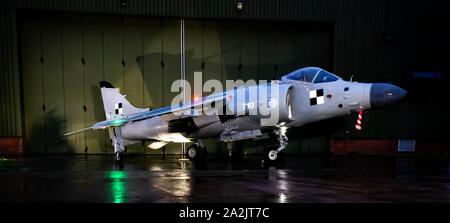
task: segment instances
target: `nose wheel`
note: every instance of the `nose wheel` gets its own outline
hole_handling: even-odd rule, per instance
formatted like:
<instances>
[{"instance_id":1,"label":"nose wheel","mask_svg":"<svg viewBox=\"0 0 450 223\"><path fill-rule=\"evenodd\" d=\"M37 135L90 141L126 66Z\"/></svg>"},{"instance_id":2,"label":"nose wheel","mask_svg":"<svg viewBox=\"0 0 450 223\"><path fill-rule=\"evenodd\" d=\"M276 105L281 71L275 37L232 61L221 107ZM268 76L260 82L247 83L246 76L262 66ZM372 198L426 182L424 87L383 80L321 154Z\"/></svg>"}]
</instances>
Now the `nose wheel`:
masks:
<instances>
[{"instance_id":1,"label":"nose wheel","mask_svg":"<svg viewBox=\"0 0 450 223\"><path fill-rule=\"evenodd\" d=\"M270 150L268 154L268 156L269 160L274 161L277 159L278 153L276 150Z\"/></svg>"},{"instance_id":2,"label":"nose wheel","mask_svg":"<svg viewBox=\"0 0 450 223\"><path fill-rule=\"evenodd\" d=\"M278 157L278 153L285 149L287 147L288 143L288 139L286 135L286 130L285 128L282 128L275 130L275 134L278 136L279 146L276 150L270 150L268 154L268 157L270 161L275 161Z\"/></svg>"}]
</instances>

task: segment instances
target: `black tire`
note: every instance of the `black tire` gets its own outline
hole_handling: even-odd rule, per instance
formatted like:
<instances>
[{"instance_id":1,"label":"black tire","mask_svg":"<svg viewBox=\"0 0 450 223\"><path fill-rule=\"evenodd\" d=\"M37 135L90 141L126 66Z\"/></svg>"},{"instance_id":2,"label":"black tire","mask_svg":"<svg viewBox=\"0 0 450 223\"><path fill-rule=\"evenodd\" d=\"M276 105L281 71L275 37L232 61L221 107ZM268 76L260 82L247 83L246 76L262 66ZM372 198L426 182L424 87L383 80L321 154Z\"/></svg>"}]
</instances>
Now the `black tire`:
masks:
<instances>
[{"instance_id":1,"label":"black tire","mask_svg":"<svg viewBox=\"0 0 450 223\"><path fill-rule=\"evenodd\" d=\"M275 160L270 159L269 156L270 151L273 151L277 149L278 147L278 145L274 146L268 146L264 151L264 158L263 158L265 163L268 164L274 164L282 162L284 156L283 151L278 152Z\"/></svg>"},{"instance_id":2,"label":"black tire","mask_svg":"<svg viewBox=\"0 0 450 223\"><path fill-rule=\"evenodd\" d=\"M186 156L190 159L192 160L197 158L199 155L200 151L199 146L196 145L196 144L192 144L194 145L189 146L186 152Z\"/></svg>"},{"instance_id":3,"label":"black tire","mask_svg":"<svg viewBox=\"0 0 450 223\"><path fill-rule=\"evenodd\" d=\"M197 159L201 159L205 157L207 153L206 148L202 147L204 148L201 147L197 144L191 144L193 145L189 146L186 152L186 156L190 159L192 160Z\"/></svg>"},{"instance_id":4,"label":"black tire","mask_svg":"<svg viewBox=\"0 0 450 223\"><path fill-rule=\"evenodd\" d=\"M267 153L268 155L268 157L267 158L271 161L276 161L278 157L278 152L275 150L271 150Z\"/></svg>"}]
</instances>

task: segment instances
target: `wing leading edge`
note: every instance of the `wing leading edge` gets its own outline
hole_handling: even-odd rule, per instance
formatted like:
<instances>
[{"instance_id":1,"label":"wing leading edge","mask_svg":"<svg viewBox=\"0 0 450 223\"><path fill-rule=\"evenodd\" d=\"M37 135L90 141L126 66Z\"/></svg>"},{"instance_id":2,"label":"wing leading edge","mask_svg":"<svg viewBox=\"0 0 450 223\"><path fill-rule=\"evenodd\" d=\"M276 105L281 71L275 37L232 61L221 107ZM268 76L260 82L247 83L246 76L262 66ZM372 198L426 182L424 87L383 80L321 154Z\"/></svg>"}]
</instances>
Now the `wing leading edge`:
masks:
<instances>
[{"instance_id":1,"label":"wing leading edge","mask_svg":"<svg viewBox=\"0 0 450 223\"><path fill-rule=\"evenodd\" d=\"M218 101L226 99L228 93L224 92L218 94L210 95L202 98L196 102L187 104L183 104L179 106L169 106L161 108L154 110L141 112L125 116L118 117L110 119L96 123L92 126L92 129L104 129L110 127L115 127L122 126L128 123L142 120L151 118L156 116L160 116L177 112L182 112L186 110L190 110L194 107L196 107Z\"/></svg>"}]
</instances>

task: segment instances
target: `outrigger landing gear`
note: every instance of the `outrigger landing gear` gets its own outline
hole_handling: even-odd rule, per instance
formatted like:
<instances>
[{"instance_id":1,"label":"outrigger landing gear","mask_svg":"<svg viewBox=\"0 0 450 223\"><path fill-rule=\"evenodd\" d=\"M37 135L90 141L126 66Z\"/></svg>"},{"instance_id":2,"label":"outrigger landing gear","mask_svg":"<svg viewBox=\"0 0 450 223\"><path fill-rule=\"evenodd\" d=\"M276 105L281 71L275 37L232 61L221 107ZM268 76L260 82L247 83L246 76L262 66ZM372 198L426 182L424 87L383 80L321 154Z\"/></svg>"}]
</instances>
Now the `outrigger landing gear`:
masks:
<instances>
[{"instance_id":1,"label":"outrigger landing gear","mask_svg":"<svg viewBox=\"0 0 450 223\"><path fill-rule=\"evenodd\" d=\"M278 149L269 151L268 156L269 160L274 161L277 159L278 155L278 153L285 149L287 147L288 143L288 139L286 135L286 129L282 127L282 128L275 130L275 132L274 132L278 137L279 145Z\"/></svg>"},{"instance_id":2,"label":"outrigger landing gear","mask_svg":"<svg viewBox=\"0 0 450 223\"><path fill-rule=\"evenodd\" d=\"M202 140L197 140L195 143L188 147L187 151L186 152L187 157L192 160L194 159L203 158L205 157L207 152L206 148L201 141Z\"/></svg>"},{"instance_id":3,"label":"outrigger landing gear","mask_svg":"<svg viewBox=\"0 0 450 223\"><path fill-rule=\"evenodd\" d=\"M116 164L116 168L121 169L123 169L124 164L125 154L124 152L116 152L115 155Z\"/></svg>"},{"instance_id":4,"label":"outrigger landing gear","mask_svg":"<svg viewBox=\"0 0 450 223\"><path fill-rule=\"evenodd\" d=\"M120 127L114 127L114 129L112 131L114 137L113 141L114 145L115 158L116 162L116 169L123 169L125 156L125 149L122 138L121 134Z\"/></svg>"}]
</instances>

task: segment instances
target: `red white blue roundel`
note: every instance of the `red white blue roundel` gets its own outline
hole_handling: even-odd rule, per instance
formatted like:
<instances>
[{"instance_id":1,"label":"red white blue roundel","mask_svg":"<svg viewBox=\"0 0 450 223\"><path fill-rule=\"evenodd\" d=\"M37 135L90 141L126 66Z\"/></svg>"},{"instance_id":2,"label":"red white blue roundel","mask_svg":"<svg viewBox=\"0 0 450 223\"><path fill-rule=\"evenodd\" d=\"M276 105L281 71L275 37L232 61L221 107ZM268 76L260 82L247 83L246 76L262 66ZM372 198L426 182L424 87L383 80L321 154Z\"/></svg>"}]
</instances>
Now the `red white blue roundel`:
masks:
<instances>
[{"instance_id":1,"label":"red white blue roundel","mask_svg":"<svg viewBox=\"0 0 450 223\"><path fill-rule=\"evenodd\" d=\"M316 89L318 90L313 90L309 91L309 93L310 105L317 105L324 104L324 90L322 89Z\"/></svg>"}]
</instances>

